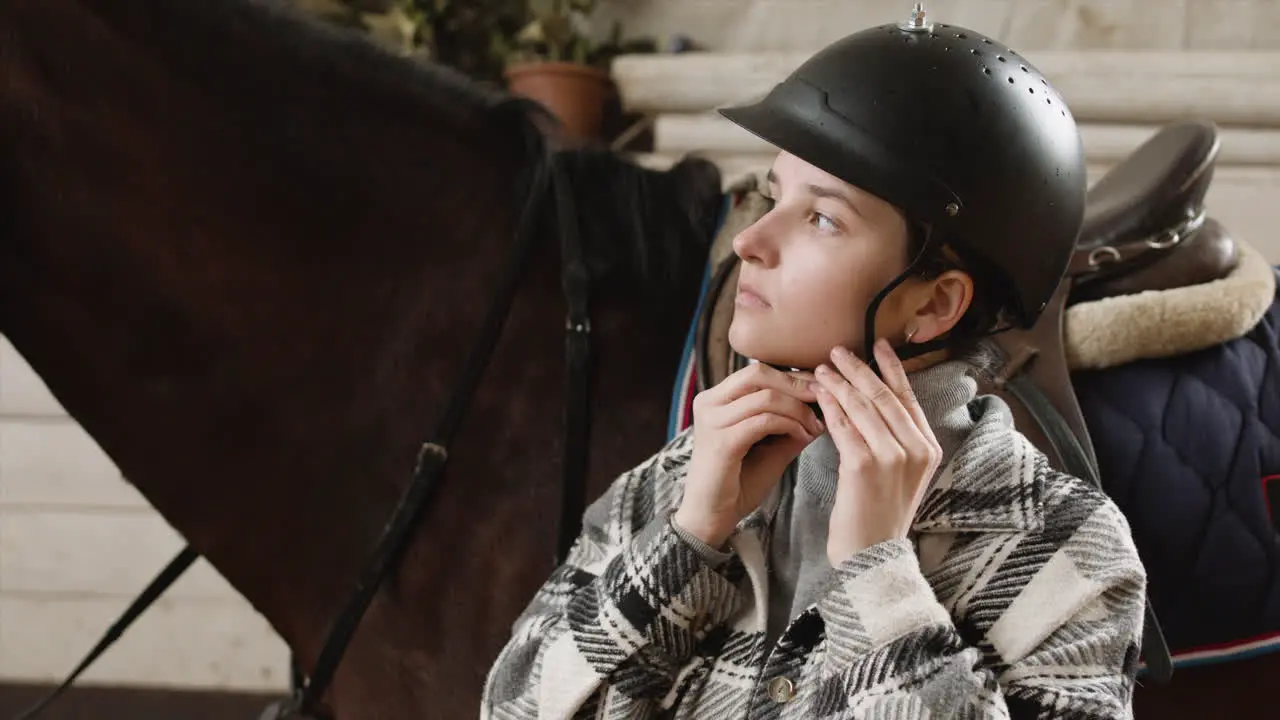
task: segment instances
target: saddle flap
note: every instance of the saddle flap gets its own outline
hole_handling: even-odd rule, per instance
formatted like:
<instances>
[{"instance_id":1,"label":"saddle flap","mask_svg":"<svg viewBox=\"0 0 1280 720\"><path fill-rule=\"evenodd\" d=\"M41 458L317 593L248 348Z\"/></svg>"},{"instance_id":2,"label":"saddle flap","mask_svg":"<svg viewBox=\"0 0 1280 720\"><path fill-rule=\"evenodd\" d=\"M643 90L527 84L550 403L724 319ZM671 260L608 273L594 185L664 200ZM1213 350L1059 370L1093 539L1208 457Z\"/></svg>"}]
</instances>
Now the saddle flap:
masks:
<instances>
[{"instance_id":1,"label":"saddle flap","mask_svg":"<svg viewBox=\"0 0 1280 720\"><path fill-rule=\"evenodd\" d=\"M979 367L976 374L980 393L996 395L1008 404L1016 428L1038 449L1044 453L1054 468L1084 477L1087 467L1074 467L1070 445L1074 444L1090 465L1095 463L1092 445L1075 393L1065 355L1063 329L1066 299L1070 291L1070 279L1061 284L1032 328L1007 330L992 337L987 345L998 354L994 367ZM1073 438L1063 437L1063 428L1055 426L1055 414ZM1034 401L1042 397L1051 407L1037 407Z\"/></svg>"}]
</instances>

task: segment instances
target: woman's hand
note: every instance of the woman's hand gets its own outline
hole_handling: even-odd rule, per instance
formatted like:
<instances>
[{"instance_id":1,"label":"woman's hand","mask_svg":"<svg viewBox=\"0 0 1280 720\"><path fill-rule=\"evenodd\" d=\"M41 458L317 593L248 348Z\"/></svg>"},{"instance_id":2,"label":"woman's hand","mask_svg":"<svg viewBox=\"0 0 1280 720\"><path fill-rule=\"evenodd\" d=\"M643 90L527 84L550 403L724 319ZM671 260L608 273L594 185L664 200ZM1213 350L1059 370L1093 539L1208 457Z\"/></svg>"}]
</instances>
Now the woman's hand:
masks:
<instances>
[{"instance_id":1,"label":"woman's hand","mask_svg":"<svg viewBox=\"0 0 1280 720\"><path fill-rule=\"evenodd\" d=\"M761 505L790 462L825 429L807 403L815 402L816 395L810 375L783 372L758 362L729 375L721 383L698 394L693 401L693 449L682 501L673 518L678 525L715 549L723 546L741 519Z\"/></svg>"},{"instance_id":2,"label":"woman's hand","mask_svg":"<svg viewBox=\"0 0 1280 720\"><path fill-rule=\"evenodd\" d=\"M900 361L884 339L876 341L874 351L885 380L879 379L867 364L842 347L831 353L835 369L825 364L817 368L818 401L840 458L838 486L829 526L828 557L834 567L858 552L886 540L906 537L924 493L941 459L941 449L914 395Z\"/></svg>"}]
</instances>

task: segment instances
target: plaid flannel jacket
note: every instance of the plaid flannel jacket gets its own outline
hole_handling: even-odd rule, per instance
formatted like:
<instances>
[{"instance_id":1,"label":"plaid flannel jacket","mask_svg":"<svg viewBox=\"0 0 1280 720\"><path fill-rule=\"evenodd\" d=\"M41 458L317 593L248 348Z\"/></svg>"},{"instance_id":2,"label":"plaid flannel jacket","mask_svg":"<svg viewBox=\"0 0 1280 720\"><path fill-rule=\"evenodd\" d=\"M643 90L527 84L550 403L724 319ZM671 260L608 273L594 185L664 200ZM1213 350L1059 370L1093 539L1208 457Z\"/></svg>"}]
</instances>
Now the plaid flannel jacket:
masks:
<instances>
[{"instance_id":1,"label":"plaid flannel jacket","mask_svg":"<svg viewBox=\"0 0 1280 720\"><path fill-rule=\"evenodd\" d=\"M764 642L768 585L767 544L776 495L741 523L731 543L734 558L714 569L675 533L668 516L679 504L684 473L692 448L692 429L684 431L648 460L620 477L585 513L583 531L565 564L555 571L522 614L486 680L481 716L487 719L562 718L881 718L887 720L933 720L939 718L1129 718L1142 629L1146 578L1123 515L1105 495L1079 479L1054 471L1041 453L1014 429L1006 404L985 396L970 406L980 413L975 429L936 476L915 519L911 540L886 541L859 553L832 571L820 600L798 616L771 647Z\"/></svg>"}]
</instances>

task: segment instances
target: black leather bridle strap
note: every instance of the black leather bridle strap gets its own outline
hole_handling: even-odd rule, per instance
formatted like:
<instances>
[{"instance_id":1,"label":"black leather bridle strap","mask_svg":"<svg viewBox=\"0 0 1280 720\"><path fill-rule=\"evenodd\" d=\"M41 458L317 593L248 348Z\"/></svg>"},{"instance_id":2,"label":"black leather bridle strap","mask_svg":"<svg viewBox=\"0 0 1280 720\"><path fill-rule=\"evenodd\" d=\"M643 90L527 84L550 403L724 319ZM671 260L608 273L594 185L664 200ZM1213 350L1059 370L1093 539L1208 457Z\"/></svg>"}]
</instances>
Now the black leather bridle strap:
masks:
<instances>
[{"instance_id":1,"label":"black leather bridle strap","mask_svg":"<svg viewBox=\"0 0 1280 720\"><path fill-rule=\"evenodd\" d=\"M332 624L313 671L289 701L277 708L275 718L314 716L319 701L330 684L344 654L368 607L403 548L423 508L433 496L448 458L448 446L461 424L472 397L485 371L508 314L522 276L540 236L537 213L548 183L559 185L549 174L556 172L553 157L545 157L537 166L531 190L520 217L516 245L509 259L478 335L464 362L460 376L436 430L422 446L413 477L345 606Z\"/></svg>"},{"instance_id":2,"label":"black leather bridle strap","mask_svg":"<svg viewBox=\"0 0 1280 720\"><path fill-rule=\"evenodd\" d=\"M183 573L200 555L189 546L182 549L178 554L151 582L130 605L60 686L50 693L15 720L29 720L39 714L51 703L65 692L74 682L98 657L121 637L126 629L175 581L180 577Z\"/></svg>"},{"instance_id":3,"label":"black leather bridle strap","mask_svg":"<svg viewBox=\"0 0 1280 720\"><path fill-rule=\"evenodd\" d=\"M590 293L588 268L585 263L572 190L562 172L552 184L556 199L556 213L561 239L562 267L562 286L567 305L566 326L566 376L561 495L556 550L553 566L558 566L565 560L581 528L581 517L585 506L586 476L589 458L589 392L591 377L589 299Z\"/></svg>"}]
</instances>

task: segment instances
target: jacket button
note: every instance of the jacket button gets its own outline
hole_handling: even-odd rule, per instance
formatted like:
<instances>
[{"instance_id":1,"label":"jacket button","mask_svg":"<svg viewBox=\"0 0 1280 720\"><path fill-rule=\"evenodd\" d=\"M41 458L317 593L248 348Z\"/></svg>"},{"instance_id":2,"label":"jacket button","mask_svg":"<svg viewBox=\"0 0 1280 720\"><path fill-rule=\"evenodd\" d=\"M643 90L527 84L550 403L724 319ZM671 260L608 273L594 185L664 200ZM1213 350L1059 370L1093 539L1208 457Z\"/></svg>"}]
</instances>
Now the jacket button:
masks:
<instances>
[{"instance_id":1,"label":"jacket button","mask_svg":"<svg viewBox=\"0 0 1280 720\"><path fill-rule=\"evenodd\" d=\"M795 689L794 684L789 678L783 677L777 677L770 681L768 688L768 693L771 699L779 703L786 703L792 700L795 696Z\"/></svg>"},{"instance_id":2,"label":"jacket button","mask_svg":"<svg viewBox=\"0 0 1280 720\"><path fill-rule=\"evenodd\" d=\"M708 619L707 615L703 613L698 613L693 619L690 628L693 634L700 634L705 630L708 624Z\"/></svg>"}]
</instances>

